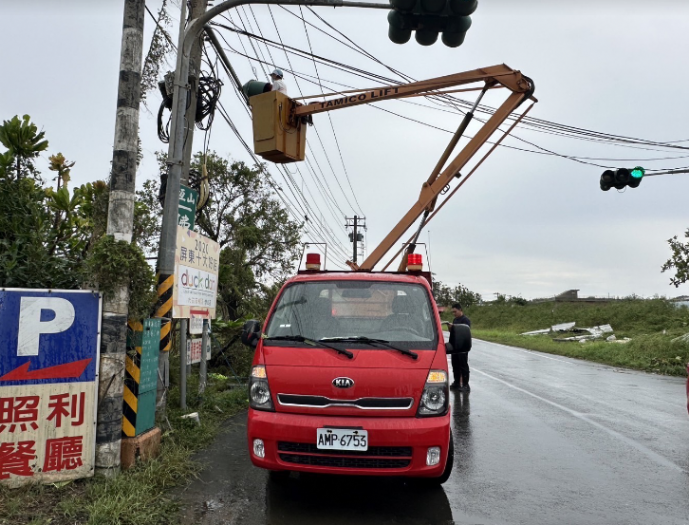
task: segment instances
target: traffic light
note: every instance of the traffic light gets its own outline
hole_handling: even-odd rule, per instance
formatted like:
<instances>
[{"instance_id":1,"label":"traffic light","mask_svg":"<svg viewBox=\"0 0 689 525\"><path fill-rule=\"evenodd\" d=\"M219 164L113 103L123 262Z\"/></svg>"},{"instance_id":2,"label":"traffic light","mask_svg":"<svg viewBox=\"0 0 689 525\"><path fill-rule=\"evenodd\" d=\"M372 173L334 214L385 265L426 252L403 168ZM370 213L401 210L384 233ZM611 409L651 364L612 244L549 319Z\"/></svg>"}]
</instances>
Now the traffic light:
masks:
<instances>
[{"instance_id":1,"label":"traffic light","mask_svg":"<svg viewBox=\"0 0 689 525\"><path fill-rule=\"evenodd\" d=\"M645 173L644 168L638 166L631 170L625 168L621 168L614 170L607 170L601 175L600 182L600 190L607 191L613 187L619 190L627 186L634 188L638 187Z\"/></svg>"},{"instance_id":2,"label":"traffic light","mask_svg":"<svg viewBox=\"0 0 689 525\"><path fill-rule=\"evenodd\" d=\"M434 44L437 40L439 33L442 33L442 42L449 47L458 47L463 43L466 33L471 26L471 14L477 9L478 0L389 0L393 9L388 13L389 31L389 38L393 43L404 44L410 40L412 31L416 32L415 38L418 43L426 46Z\"/></svg>"}]
</instances>

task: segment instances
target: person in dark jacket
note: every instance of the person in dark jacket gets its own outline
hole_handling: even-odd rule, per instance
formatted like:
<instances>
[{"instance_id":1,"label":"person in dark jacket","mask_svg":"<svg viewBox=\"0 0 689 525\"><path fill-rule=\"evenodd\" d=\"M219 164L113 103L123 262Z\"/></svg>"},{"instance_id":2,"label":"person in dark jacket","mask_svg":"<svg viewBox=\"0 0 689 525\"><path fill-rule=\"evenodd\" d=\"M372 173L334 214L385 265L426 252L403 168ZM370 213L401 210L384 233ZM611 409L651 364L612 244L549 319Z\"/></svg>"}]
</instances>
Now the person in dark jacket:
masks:
<instances>
[{"instance_id":1,"label":"person in dark jacket","mask_svg":"<svg viewBox=\"0 0 689 525\"><path fill-rule=\"evenodd\" d=\"M451 357L453 371L454 381L450 387L466 392L470 392L469 380L470 372L468 362L468 352L461 352L457 353L453 353ZM461 304L456 303L452 305L452 312L454 316L452 324L463 324L471 327L471 320L464 314ZM454 342L450 339L450 343Z\"/></svg>"}]
</instances>

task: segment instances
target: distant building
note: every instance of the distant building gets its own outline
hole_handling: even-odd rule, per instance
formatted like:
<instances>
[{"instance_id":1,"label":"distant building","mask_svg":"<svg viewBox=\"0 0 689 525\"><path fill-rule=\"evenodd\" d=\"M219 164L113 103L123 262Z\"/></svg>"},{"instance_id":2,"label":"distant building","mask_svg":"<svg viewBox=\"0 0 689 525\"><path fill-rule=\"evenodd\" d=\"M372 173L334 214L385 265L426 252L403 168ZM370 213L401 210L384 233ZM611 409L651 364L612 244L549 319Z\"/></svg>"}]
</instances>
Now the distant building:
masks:
<instances>
[{"instance_id":1,"label":"distant building","mask_svg":"<svg viewBox=\"0 0 689 525\"><path fill-rule=\"evenodd\" d=\"M531 303L555 302L598 303L609 302L613 300L609 298L599 298L591 296L587 297L579 297L578 293L580 289L571 289L549 298L540 298L532 300Z\"/></svg>"},{"instance_id":2,"label":"distant building","mask_svg":"<svg viewBox=\"0 0 689 525\"><path fill-rule=\"evenodd\" d=\"M689 296L683 295L685 296L679 296L670 300L670 301L674 306L679 308L681 307L685 307L689 308Z\"/></svg>"}]
</instances>

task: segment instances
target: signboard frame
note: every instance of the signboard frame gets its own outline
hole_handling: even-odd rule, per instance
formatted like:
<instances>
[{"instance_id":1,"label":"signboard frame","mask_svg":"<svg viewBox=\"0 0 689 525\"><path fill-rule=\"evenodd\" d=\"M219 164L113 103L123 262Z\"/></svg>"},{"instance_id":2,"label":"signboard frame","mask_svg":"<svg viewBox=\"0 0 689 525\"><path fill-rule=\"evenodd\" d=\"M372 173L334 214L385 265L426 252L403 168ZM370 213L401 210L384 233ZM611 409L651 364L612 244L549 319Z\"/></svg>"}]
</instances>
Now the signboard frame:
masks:
<instances>
[{"instance_id":1,"label":"signboard frame","mask_svg":"<svg viewBox=\"0 0 689 525\"><path fill-rule=\"evenodd\" d=\"M102 329L103 297L101 292L91 289L69 290L38 288L34 289L2 287L0 293L17 294L21 297L52 297L89 294L96 297L97 307L95 329L94 354L91 358L94 362L93 379L89 381L77 381L90 366L90 361L84 368L78 377L66 376L62 379L47 378L36 375L34 379L5 379L9 384L0 383L0 398L6 389L19 389L29 387L31 392L35 394L36 390L44 390L48 393L57 391L60 385L72 385L76 383L91 384L86 388L92 388L92 396L87 402L85 395L83 403L92 402L91 420L84 420L84 428L91 427L90 446L81 453L79 460L83 457L86 464L84 468L62 469L49 473L43 471L38 462L39 455L45 458L44 449L35 452L34 462L31 476L9 475L0 482L10 487L15 487L29 483L49 483L91 477L95 474L95 457L97 437L96 433L98 405L100 369L100 356ZM30 375L31 357L39 355L37 349L36 354L22 354L26 359L25 377ZM72 329L77 319L75 312L73 321L65 330L52 333L57 335ZM37 345L40 349L41 335L53 335L49 332L38 332ZM19 327L17 327L17 358L20 354ZM37 447L36 441L45 446L48 441L47 436L41 436L46 438L45 443L38 441L42 437L38 435L33 448ZM37 415L47 411L36 406ZM57 369L73 363L67 363L63 365L56 365L51 368ZM42 404L48 404L50 400L41 398ZM72 417L74 408L74 394L72 394ZM20 397L9 391L13 398ZM17 320L21 319L21 308ZM4 324L0 322L0 328L5 328ZM4 371L3 378L9 373ZM0 338L5 334L0 331ZM22 427L19 432L26 432ZM53 379L49 383L45 379ZM72 377L73 381L65 380ZM17 369L8 372L14 373ZM56 428L61 426L56 423Z\"/></svg>"},{"instance_id":2,"label":"signboard frame","mask_svg":"<svg viewBox=\"0 0 689 525\"><path fill-rule=\"evenodd\" d=\"M220 248L218 243L198 233L181 226L177 226L172 314L172 318L186 318L199 317L207 319L214 319L217 301ZM189 304L195 301L201 304ZM197 289L192 291L192 284Z\"/></svg>"}]
</instances>

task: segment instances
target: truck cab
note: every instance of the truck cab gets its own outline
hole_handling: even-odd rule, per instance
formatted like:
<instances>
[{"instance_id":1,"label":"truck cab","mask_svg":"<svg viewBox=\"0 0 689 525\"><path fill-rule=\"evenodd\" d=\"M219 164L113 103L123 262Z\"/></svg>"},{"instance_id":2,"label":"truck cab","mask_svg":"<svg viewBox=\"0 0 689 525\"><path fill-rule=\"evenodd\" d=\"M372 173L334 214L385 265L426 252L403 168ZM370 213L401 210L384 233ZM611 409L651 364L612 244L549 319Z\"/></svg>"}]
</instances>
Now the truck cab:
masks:
<instances>
[{"instance_id":1,"label":"truck cab","mask_svg":"<svg viewBox=\"0 0 689 525\"><path fill-rule=\"evenodd\" d=\"M251 460L255 466L275 471L297 471L352 475L374 475L420 477L442 483L450 476L454 453L451 435L446 347L439 315L427 274L417 271L393 273L321 271L312 258L311 270L303 271L285 283L272 306L262 328L256 321L247 321L242 336L243 343L256 347L249 385L248 443Z\"/></svg>"}]
</instances>

